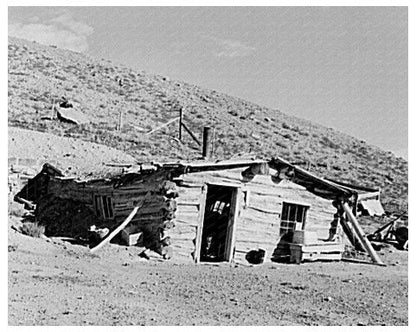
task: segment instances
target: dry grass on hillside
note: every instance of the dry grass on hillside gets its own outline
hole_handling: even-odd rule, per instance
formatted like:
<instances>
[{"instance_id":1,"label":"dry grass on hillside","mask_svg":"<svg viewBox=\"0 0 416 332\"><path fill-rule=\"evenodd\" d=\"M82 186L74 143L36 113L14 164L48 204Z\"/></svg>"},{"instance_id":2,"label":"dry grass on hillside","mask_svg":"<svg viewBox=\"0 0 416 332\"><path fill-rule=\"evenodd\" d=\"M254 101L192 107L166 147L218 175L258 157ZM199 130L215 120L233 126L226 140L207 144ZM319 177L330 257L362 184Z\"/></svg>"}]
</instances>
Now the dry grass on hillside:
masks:
<instances>
[{"instance_id":1,"label":"dry grass on hillside","mask_svg":"<svg viewBox=\"0 0 416 332\"><path fill-rule=\"evenodd\" d=\"M139 72L101 60L92 59L81 54L11 38L9 42L9 125L51 133L60 136L72 137L107 145L127 152L139 161L193 159L200 157L200 149L186 133L183 143L176 142L177 128L174 124L149 136L145 135L147 131L177 116L176 104L184 108L186 125L201 138L202 127L208 125L215 128L215 158L219 159L252 153L269 158L276 154L301 165L311 162L311 171L324 176L357 184L383 188L383 203L389 211L407 209L407 162L403 159L342 133L237 98L160 76ZM88 116L91 123L79 126L46 119L51 113L52 103L63 96L70 100L76 109ZM124 125L122 131L116 131L120 111L123 115Z\"/></svg>"}]
</instances>

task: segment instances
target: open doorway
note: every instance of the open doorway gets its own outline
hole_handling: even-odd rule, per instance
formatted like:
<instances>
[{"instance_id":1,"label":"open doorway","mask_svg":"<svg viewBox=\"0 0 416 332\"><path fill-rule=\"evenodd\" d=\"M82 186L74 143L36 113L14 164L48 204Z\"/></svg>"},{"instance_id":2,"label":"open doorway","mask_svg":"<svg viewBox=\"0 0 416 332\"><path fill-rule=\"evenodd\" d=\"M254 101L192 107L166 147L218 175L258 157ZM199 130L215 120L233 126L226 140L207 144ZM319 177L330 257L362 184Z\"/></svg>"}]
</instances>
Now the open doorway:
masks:
<instances>
[{"instance_id":1,"label":"open doorway","mask_svg":"<svg viewBox=\"0 0 416 332\"><path fill-rule=\"evenodd\" d=\"M232 258L234 242L233 239L237 202L236 204L238 188L226 186L214 185L208 185L203 223L200 259L201 262L215 262L230 261Z\"/></svg>"}]
</instances>

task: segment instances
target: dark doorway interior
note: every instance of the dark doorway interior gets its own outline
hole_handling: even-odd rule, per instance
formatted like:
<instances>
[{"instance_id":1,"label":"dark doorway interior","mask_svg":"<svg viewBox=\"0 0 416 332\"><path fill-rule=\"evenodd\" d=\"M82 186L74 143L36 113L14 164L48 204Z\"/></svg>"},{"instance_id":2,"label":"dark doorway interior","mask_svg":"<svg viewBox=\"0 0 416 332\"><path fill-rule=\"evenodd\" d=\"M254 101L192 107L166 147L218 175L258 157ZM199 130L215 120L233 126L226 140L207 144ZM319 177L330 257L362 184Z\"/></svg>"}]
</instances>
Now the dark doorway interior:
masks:
<instances>
[{"instance_id":1,"label":"dark doorway interior","mask_svg":"<svg viewBox=\"0 0 416 332\"><path fill-rule=\"evenodd\" d=\"M230 211L232 205L233 191L236 188L214 185L209 185L208 187L202 234L202 241L200 261L211 262L215 262L228 261L229 257L230 249L226 247L230 245L230 238L231 234L227 234L231 231L229 227L231 214Z\"/></svg>"}]
</instances>

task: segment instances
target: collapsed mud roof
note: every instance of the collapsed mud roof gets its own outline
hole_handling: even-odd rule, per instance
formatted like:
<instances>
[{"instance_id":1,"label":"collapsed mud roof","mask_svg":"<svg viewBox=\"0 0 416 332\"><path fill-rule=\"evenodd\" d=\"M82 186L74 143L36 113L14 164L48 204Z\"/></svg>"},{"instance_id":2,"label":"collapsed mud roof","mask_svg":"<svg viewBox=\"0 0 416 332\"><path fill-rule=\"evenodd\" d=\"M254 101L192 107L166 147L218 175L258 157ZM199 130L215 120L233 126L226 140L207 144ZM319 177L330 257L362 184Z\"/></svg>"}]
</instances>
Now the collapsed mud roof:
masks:
<instances>
[{"instance_id":1,"label":"collapsed mud roof","mask_svg":"<svg viewBox=\"0 0 416 332\"><path fill-rule=\"evenodd\" d=\"M267 161L262 159L142 164L137 166L120 165L120 174L105 178L92 178L78 179L66 177L57 169L47 164L42 169L17 196L38 204L37 215L39 221L45 220L46 231L51 220L44 212L51 199L57 204L73 201L91 211L89 222L113 229L127 218L132 233L142 233L143 246L159 253L164 257L181 256L194 262L209 261L246 262L263 253L265 260L277 260L286 258L295 261L306 259L340 259L346 243L346 237L357 249L367 251L376 264L383 264L366 239L356 219L359 195L369 194L375 199L379 199L379 191L368 191L319 177L279 157ZM341 222L341 227L336 228L337 242L325 241L334 213L334 206L346 213L350 222ZM74 231L78 232L91 226L87 221L84 225L70 221L73 227L59 227L59 216L55 216L52 228L56 232L64 228L67 236L75 236ZM210 250L215 242L215 250ZM77 205L79 211L83 210Z\"/></svg>"}]
</instances>

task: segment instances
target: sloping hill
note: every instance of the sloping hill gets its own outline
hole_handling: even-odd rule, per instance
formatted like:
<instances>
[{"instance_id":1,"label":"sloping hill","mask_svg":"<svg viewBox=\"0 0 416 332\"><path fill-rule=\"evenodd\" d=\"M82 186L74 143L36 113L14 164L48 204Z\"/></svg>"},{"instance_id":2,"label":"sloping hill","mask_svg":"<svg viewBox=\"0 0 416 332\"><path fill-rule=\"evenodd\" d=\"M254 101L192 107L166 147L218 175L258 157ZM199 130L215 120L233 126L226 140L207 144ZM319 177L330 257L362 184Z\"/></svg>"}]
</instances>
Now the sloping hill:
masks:
<instances>
[{"instance_id":1,"label":"sloping hill","mask_svg":"<svg viewBox=\"0 0 416 332\"><path fill-rule=\"evenodd\" d=\"M140 161L156 160L160 161L199 158L200 149L185 132L182 144L173 138L177 136L177 122L151 135L144 134L178 115L176 104L184 108L185 123L200 139L203 126L208 125L215 128L215 158L219 159L251 153L267 158L277 155L304 166L310 161L310 170L320 175L357 184L383 188L383 203L390 212L407 208L407 180L408 166L405 160L355 138L325 127L215 91L205 89L166 77L139 72L102 60L92 59L85 55L12 38L9 38L9 126L21 127L104 144L127 152ZM45 119L51 115L52 105L63 96L91 120L89 124L77 125ZM124 114L122 131L116 130L120 113Z\"/></svg>"}]
</instances>

